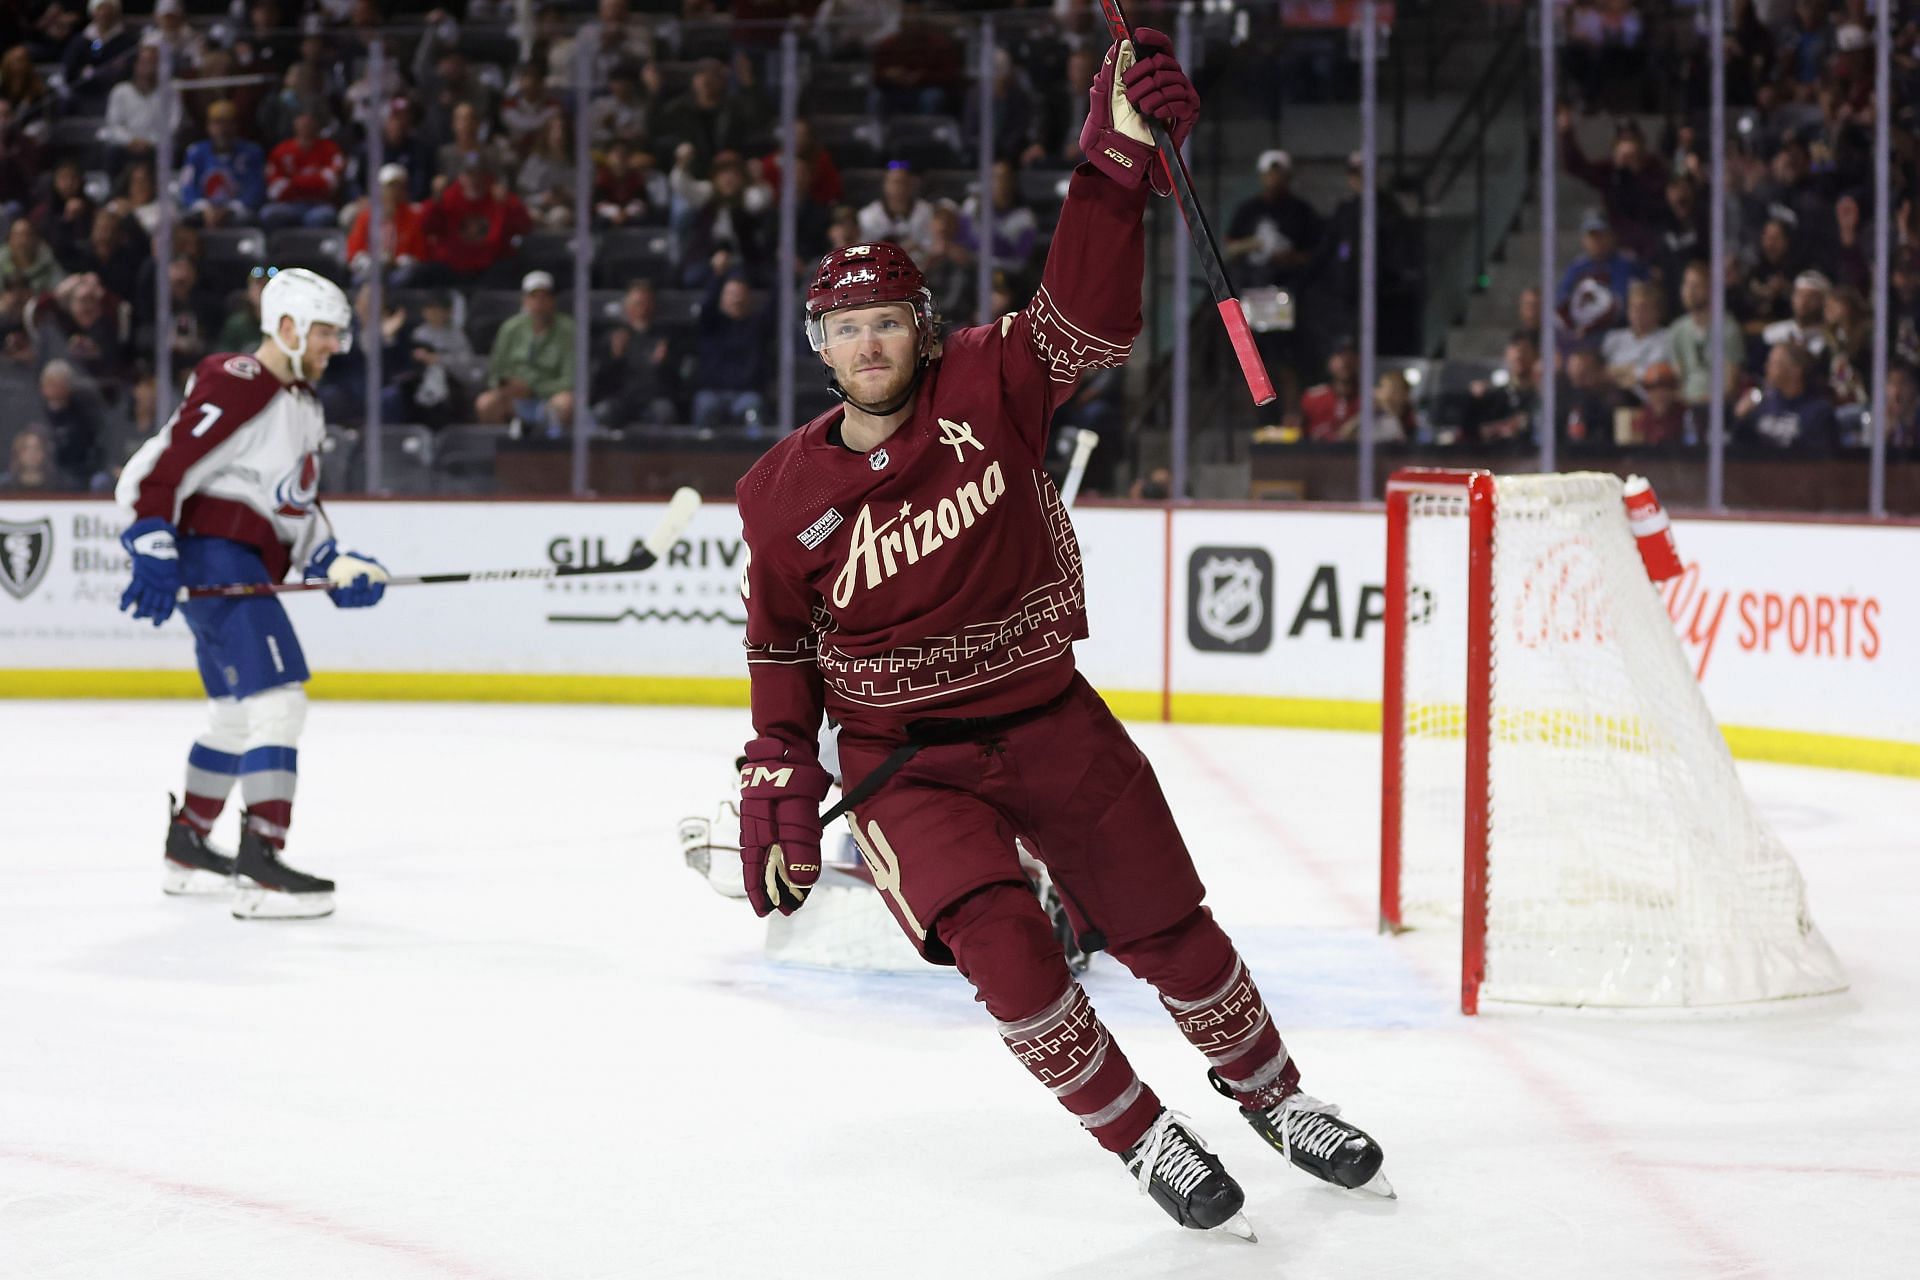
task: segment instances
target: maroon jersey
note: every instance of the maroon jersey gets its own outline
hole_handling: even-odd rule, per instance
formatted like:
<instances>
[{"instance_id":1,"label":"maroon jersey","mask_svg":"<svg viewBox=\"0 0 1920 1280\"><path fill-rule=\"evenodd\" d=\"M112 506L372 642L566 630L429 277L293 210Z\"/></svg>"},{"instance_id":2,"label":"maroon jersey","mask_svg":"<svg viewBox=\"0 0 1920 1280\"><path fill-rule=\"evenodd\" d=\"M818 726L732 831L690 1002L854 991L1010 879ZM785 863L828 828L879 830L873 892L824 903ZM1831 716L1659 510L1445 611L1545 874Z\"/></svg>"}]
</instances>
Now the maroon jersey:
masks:
<instances>
[{"instance_id":1,"label":"maroon jersey","mask_svg":"<svg viewBox=\"0 0 1920 1280\"><path fill-rule=\"evenodd\" d=\"M1044 704L1063 691L1073 673L1072 642L1087 635L1079 549L1067 514L1042 464L1051 416L1083 370L1122 364L1139 329L1145 188L1128 192L1084 165L1073 177L1038 293L1024 309L989 325L953 330L918 387L911 418L869 453L856 453L828 437L845 412L837 406L770 449L736 486L749 561L743 578L753 716L757 732L813 754L823 707L855 735L889 739L916 718L996 716Z\"/></svg>"}]
</instances>

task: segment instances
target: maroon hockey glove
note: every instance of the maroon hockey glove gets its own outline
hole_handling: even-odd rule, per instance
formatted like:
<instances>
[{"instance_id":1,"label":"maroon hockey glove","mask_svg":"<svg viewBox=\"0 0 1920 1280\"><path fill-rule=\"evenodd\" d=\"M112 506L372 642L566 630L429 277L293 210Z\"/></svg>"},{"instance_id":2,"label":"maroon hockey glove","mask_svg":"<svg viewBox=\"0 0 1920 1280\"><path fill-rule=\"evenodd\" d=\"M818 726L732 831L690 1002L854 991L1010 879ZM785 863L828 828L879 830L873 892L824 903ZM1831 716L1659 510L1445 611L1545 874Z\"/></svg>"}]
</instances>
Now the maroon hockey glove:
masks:
<instances>
[{"instance_id":1,"label":"maroon hockey glove","mask_svg":"<svg viewBox=\"0 0 1920 1280\"><path fill-rule=\"evenodd\" d=\"M757 916L763 917L775 910L787 915L800 908L820 873L822 827L819 808L832 784L832 777L811 758L797 759L791 749L776 739L761 737L748 742L741 774L740 843L746 894Z\"/></svg>"},{"instance_id":2,"label":"maroon hockey glove","mask_svg":"<svg viewBox=\"0 0 1920 1280\"><path fill-rule=\"evenodd\" d=\"M1184 142L1198 118L1200 102L1188 77L1173 56L1169 38L1154 29L1142 27L1134 39L1111 46L1090 90L1090 110L1079 140L1087 159L1113 180L1131 188L1147 177L1157 193L1165 195L1172 189L1163 163L1158 160L1146 116L1163 122L1176 148Z\"/></svg>"}]
</instances>

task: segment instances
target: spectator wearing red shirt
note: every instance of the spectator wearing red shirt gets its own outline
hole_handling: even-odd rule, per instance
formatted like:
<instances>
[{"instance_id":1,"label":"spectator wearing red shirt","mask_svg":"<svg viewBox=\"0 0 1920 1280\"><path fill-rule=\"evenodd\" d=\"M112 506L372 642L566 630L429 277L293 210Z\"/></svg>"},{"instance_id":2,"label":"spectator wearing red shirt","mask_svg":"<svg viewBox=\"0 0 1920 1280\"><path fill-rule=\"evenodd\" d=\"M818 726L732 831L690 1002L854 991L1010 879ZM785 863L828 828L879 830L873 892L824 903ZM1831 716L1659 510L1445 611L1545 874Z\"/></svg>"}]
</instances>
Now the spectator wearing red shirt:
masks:
<instances>
[{"instance_id":1,"label":"spectator wearing red shirt","mask_svg":"<svg viewBox=\"0 0 1920 1280\"><path fill-rule=\"evenodd\" d=\"M596 171L593 199L597 223L610 226L643 225L653 222L665 223L671 197L667 182L653 164L651 155L642 151L630 140L617 138L606 147Z\"/></svg>"},{"instance_id":2,"label":"spectator wearing red shirt","mask_svg":"<svg viewBox=\"0 0 1920 1280\"><path fill-rule=\"evenodd\" d=\"M320 135L318 118L309 112L303 112L294 119L294 136L276 145L269 154L267 165L267 202L260 214L262 226L271 229L293 226L320 227L332 226L338 214L340 189L346 161L337 143Z\"/></svg>"},{"instance_id":3,"label":"spectator wearing red shirt","mask_svg":"<svg viewBox=\"0 0 1920 1280\"><path fill-rule=\"evenodd\" d=\"M382 214L381 249L376 256L371 245L371 205L361 207L348 238L348 258L356 284L371 274L376 257L381 267L388 272L387 282L395 287L412 287L420 268L427 263L426 212L408 199L409 175L403 165L385 164L378 173Z\"/></svg>"},{"instance_id":4,"label":"spectator wearing red shirt","mask_svg":"<svg viewBox=\"0 0 1920 1280\"><path fill-rule=\"evenodd\" d=\"M469 282L494 270L495 277L510 284L515 274L510 264L520 239L531 227L531 217L521 200L497 181L490 164L483 156L470 157L456 181L449 183L427 207L426 235L436 261L454 276Z\"/></svg>"},{"instance_id":5,"label":"spectator wearing red shirt","mask_svg":"<svg viewBox=\"0 0 1920 1280\"><path fill-rule=\"evenodd\" d=\"M820 205L830 207L841 202L844 194L843 178L832 155L818 139L809 120L802 118L796 121L794 138L796 159L811 165L811 181L803 195ZM766 184L777 194L781 184L781 150L775 150L760 161L761 175Z\"/></svg>"},{"instance_id":6,"label":"spectator wearing red shirt","mask_svg":"<svg viewBox=\"0 0 1920 1280\"><path fill-rule=\"evenodd\" d=\"M1350 346L1344 345L1327 358L1328 381L1308 389L1301 397L1300 412L1306 439L1313 442L1339 442L1351 439L1356 431L1360 409L1360 393L1356 355Z\"/></svg>"}]
</instances>

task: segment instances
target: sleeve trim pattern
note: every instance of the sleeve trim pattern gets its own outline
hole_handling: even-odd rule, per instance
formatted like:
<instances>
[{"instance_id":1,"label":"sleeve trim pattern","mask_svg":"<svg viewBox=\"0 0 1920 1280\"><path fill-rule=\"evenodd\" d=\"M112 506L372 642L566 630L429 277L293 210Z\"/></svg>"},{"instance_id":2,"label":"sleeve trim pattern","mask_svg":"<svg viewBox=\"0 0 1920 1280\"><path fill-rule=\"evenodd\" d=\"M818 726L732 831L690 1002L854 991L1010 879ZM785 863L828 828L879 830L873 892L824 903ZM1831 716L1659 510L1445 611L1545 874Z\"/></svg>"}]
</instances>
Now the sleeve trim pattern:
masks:
<instances>
[{"instance_id":1,"label":"sleeve trim pattern","mask_svg":"<svg viewBox=\"0 0 1920 1280\"><path fill-rule=\"evenodd\" d=\"M1028 305L1030 343L1047 368L1049 381L1070 385L1086 369L1116 367L1125 363L1130 355L1132 341L1117 343L1098 337L1066 318L1044 283Z\"/></svg>"},{"instance_id":2,"label":"sleeve trim pattern","mask_svg":"<svg viewBox=\"0 0 1920 1280\"><path fill-rule=\"evenodd\" d=\"M749 641L745 644L748 663L752 665L799 665L812 666L816 664L819 645L817 636L801 637L791 644L775 644L759 645Z\"/></svg>"}]
</instances>

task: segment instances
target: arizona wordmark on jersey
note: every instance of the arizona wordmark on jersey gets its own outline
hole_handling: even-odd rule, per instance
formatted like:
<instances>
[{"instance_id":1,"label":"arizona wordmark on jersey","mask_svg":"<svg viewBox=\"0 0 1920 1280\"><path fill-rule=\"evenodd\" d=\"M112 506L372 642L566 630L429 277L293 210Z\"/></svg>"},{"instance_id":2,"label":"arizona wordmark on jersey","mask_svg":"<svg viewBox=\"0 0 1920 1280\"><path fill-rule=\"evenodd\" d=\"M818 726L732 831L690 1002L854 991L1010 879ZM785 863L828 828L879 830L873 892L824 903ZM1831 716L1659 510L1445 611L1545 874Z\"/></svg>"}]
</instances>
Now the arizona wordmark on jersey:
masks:
<instances>
[{"instance_id":1,"label":"arizona wordmark on jersey","mask_svg":"<svg viewBox=\"0 0 1920 1280\"><path fill-rule=\"evenodd\" d=\"M909 708L932 701L950 701L972 689L1012 678L1037 665L1070 657L1071 642L1086 635L1080 553L1065 507L1045 472L1034 470L1022 477L1045 526L1053 554L1050 570L1031 582L1006 614L975 620L950 633L931 635L915 644L896 644L880 655L861 656L824 635L816 661L823 677L840 700L869 706ZM898 538L902 547L922 536L921 554L949 549L957 558L968 555L959 538L974 525L971 482L956 501L941 499L938 524L889 533L880 553L856 543L850 546L843 578L864 567L871 575L875 560L883 561L885 576L916 561L904 553L896 563L888 554ZM985 520L1001 494L998 462L989 465L979 499L980 518Z\"/></svg>"},{"instance_id":2,"label":"arizona wordmark on jersey","mask_svg":"<svg viewBox=\"0 0 1920 1280\"><path fill-rule=\"evenodd\" d=\"M845 608L862 582L869 589L892 577L903 567L957 543L963 530L970 529L1004 493L1006 485L999 461L988 464L978 481L965 481L951 498L943 498L914 515L914 503L903 501L897 512L876 526L872 504L863 505L853 524L846 562L834 582L831 599L835 607Z\"/></svg>"}]
</instances>

